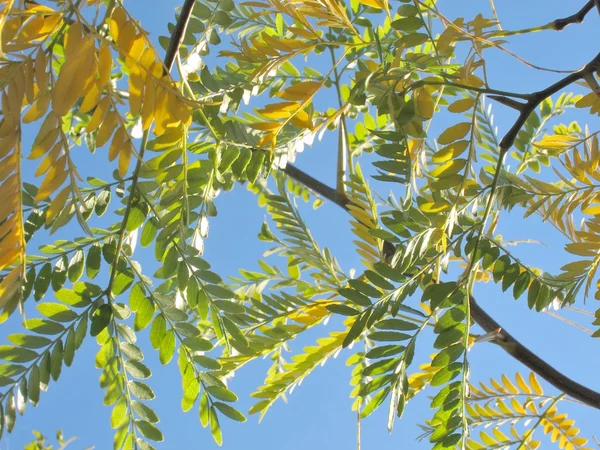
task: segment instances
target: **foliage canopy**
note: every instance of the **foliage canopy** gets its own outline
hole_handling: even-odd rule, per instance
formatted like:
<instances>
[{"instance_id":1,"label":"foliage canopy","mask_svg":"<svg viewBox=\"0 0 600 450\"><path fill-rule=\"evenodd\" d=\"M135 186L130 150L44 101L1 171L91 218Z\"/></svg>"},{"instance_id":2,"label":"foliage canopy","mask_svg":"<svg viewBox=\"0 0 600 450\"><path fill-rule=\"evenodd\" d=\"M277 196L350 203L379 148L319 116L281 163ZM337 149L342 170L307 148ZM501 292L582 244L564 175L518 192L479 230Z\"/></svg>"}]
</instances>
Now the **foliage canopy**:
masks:
<instances>
[{"instance_id":1,"label":"foliage canopy","mask_svg":"<svg viewBox=\"0 0 600 450\"><path fill-rule=\"evenodd\" d=\"M472 293L477 283L494 283L537 312L570 307L591 295L600 301L596 272L600 259L600 189L598 132L576 122L562 125L557 116L579 108L595 123L600 112L600 54L579 70L562 74L555 83L532 93L501 91L488 84L485 54L499 50L540 71L504 47L513 35L556 32L600 10L598 0L589 0L573 15L524 30L503 30L493 8L472 18L450 18L434 0L273 0L238 2L231 0L185 1L167 35L159 38L165 58L121 0L4 1L0 10L0 82L2 109L0 128L0 321L22 316L22 332L6 336L8 343L0 347L0 429L10 432L29 402L36 407L44 390L70 365L83 340L94 338L100 346L95 358L115 434L113 447L150 449L150 441L163 441L144 351L157 351L161 364L177 364L181 375L183 411L196 410L218 444L222 443L220 420L246 421L225 379L257 358L269 357L273 362L249 412L262 416L321 363L360 341L361 350L346 351L359 422L378 408L387 408L389 431L413 396L430 393L432 413L423 430L433 449L536 448L549 441L565 449L590 448L572 419L561 412L560 403L569 398L600 409L599 394L567 378L517 341L480 307ZM241 270L239 277L224 281L202 256L218 194L245 182L269 215L258 235L283 262L280 266L261 260L257 271ZM496 232L499 221L512 209L537 216L564 236L568 261L556 275L526 264ZM350 274L327 249L318 245L302 216L298 201L319 205L325 199L347 210L362 268ZM472 378L467 349L487 342L497 344L532 371L476 384ZM337 138L336 187L328 187L291 164L305 148L321 140L326 132ZM287 343L333 316L336 329L289 359ZM494 124L490 102L516 111L515 124L500 135ZM414 351L422 334L434 334L433 349ZM557 395L544 393L541 377L560 391ZM139 343L137 332L149 328L149 343ZM147 260L153 254L159 268L150 275ZM369 185L395 192L382 199ZM54 240L62 228L75 238ZM88 163L78 163L86 147ZM218 64L207 63L216 51Z\"/></svg>"}]
</instances>

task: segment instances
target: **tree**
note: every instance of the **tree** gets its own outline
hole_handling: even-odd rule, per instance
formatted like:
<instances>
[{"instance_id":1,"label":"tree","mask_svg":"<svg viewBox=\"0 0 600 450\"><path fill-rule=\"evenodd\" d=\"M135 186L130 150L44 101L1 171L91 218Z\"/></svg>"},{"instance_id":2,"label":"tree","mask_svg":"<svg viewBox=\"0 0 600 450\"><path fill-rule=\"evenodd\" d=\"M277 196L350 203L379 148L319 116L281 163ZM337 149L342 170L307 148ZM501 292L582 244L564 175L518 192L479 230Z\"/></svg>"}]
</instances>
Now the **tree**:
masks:
<instances>
[{"instance_id":1,"label":"tree","mask_svg":"<svg viewBox=\"0 0 600 450\"><path fill-rule=\"evenodd\" d=\"M181 374L183 411L199 410L200 420L220 445L222 419L246 420L225 380L240 368L268 355L273 361L249 414L263 414L319 365L342 350L352 368L353 406L362 420L378 408L387 408L389 430L414 396L430 393L432 414L423 428L432 448L536 448L551 441L566 449L585 448L588 441L559 407L569 399L600 410L600 394L567 377L506 331L475 299L475 286L493 282L538 314L554 305L563 311L585 301L594 286L600 259L599 134L574 122L564 126L557 117L571 109L593 124L600 111L600 53L578 70L557 76L554 82L529 93L496 89L488 79L487 53L493 49L519 59L504 46L513 36L560 31L600 11L598 0L589 0L574 14L539 27L532 16L526 30L504 30L494 11L452 20L434 0L339 0L239 2L185 0L167 37L159 38L165 57L120 0L6 1L0 9L2 116L0 127L0 302L3 320L22 320L22 332L6 336L10 344L0 346L0 426L10 432L28 403L35 405L86 339L95 338L100 348L95 358L115 434L115 448L152 448L148 441L163 441L143 352L157 351L162 364L177 364ZM272 246L269 252L283 258L285 269L262 260L257 271L241 270L238 278L223 280L202 256L210 218L217 214L215 197L245 182L269 215L258 237ZM511 210L539 217L563 237L567 261L556 275L532 266L496 230ZM350 275L327 248L320 248L303 218L297 199L319 206L323 199L346 210L363 268ZM298 153L326 134L337 137L336 185L330 187L293 165ZM477 367L469 367L469 347L495 344L531 371L515 377L500 373L490 384L476 384ZM287 343L332 317L336 328L290 359L286 355ZM516 118L500 135L493 124L489 103L514 111ZM94 166L78 165L80 146L89 149ZM428 334L434 338L433 348L416 348L417 340ZM376 194L369 185L395 192L386 199ZM137 342L137 332L149 328L149 342ZM52 235L62 229L75 238L55 240ZM221 58L209 66L209 53L217 50ZM559 393L545 395L541 379ZM542 69L520 58L532 73ZM33 142L27 143L27 130L34 130Z\"/></svg>"}]
</instances>

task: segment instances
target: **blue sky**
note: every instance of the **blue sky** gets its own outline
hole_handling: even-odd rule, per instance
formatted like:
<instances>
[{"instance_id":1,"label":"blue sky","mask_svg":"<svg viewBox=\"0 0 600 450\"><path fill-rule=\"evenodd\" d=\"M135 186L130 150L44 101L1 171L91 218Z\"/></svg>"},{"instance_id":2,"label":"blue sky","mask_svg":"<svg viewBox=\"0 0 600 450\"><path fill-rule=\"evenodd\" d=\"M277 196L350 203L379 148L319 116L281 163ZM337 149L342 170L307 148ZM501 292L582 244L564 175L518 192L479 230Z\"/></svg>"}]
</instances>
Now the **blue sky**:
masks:
<instances>
[{"instance_id":1,"label":"blue sky","mask_svg":"<svg viewBox=\"0 0 600 450\"><path fill-rule=\"evenodd\" d=\"M341 450L355 448L355 414L350 409L349 369L344 365L349 353L345 352L318 369L288 397L288 403L278 402L259 425L253 415L244 425L223 419L224 449L296 450L307 448ZM77 354L72 368L64 368L59 382L53 383L36 408L28 406L25 416L18 418L15 431L0 441L0 450L17 449L30 439L33 428L50 436L61 427L67 436L78 436L79 440L68 448L77 449L94 444L98 450L112 448L113 433L109 424L110 409L102 405L103 392L98 385L99 371L93 367L98 346L89 337ZM516 337L565 374L592 388L600 389L598 378L600 345L582 332L551 317L529 311L523 301L516 302L496 285L476 286L475 294L481 305ZM211 220L210 236L206 244L205 257L222 276L235 275L239 268L253 269L267 247L256 239L266 212L257 206L254 196L241 187L218 197L219 216ZM196 407L184 415L180 410L181 382L175 361L165 367L160 366L156 352L145 346L146 363L154 370L150 383L157 396L151 404L161 419L160 426L166 441L155 446L161 449L195 448L216 449L208 430L201 428ZM572 26L563 31L511 38L508 47L526 59L546 67L576 70L597 53L597 30L600 22L592 13L584 24ZM536 238L545 245L524 244L515 251L528 263L554 273L565 263L564 242L552 228L533 217L523 221L521 210L516 209L501 221L500 231L506 239ZM414 441L421 432L416 425L432 415L426 396L420 396L409 404L404 416L390 436L386 429L386 408L382 408L362 422L363 449L430 448L430 443ZM305 217L320 245L329 247L345 269L359 268L359 260L354 250L347 216L334 205L325 205L316 211L302 207ZM532 27L571 14L583 5L583 1L571 2L532 0L504 0L496 5L505 29ZM544 87L559 78L559 74L535 71L498 52L489 52L488 57L490 83L493 88L527 92ZM517 370L526 375L529 371L492 344L477 344L469 355L473 380L486 380L503 372L512 377ZM132 0L126 6L154 38L166 32L166 19L174 20L173 10L182 1ZM332 135L299 155L298 166L325 182L333 184L335 161ZM262 383L269 361L259 361L236 373L230 385L240 398L238 408L245 412L252 403L249 394ZM489 17L487 3L480 0L440 0L439 7L450 18L461 16L469 18L484 9ZM587 437L596 430L600 415L597 411L563 403L563 409L575 418ZM333 330L332 326L320 325L291 346L296 350ZM514 113L499 105L493 105L501 135L514 120ZM431 337L424 337L418 344L418 361L426 362L430 352ZM385 196L391 185L376 185ZM565 122L585 116L570 113ZM139 334L139 342L148 341L146 331ZM17 329L15 320L5 326ZM597 128L597 117L595 123L589 122L591 129ZM544 383L547 392L554 391Z\"/></svg>"}]
</instances>

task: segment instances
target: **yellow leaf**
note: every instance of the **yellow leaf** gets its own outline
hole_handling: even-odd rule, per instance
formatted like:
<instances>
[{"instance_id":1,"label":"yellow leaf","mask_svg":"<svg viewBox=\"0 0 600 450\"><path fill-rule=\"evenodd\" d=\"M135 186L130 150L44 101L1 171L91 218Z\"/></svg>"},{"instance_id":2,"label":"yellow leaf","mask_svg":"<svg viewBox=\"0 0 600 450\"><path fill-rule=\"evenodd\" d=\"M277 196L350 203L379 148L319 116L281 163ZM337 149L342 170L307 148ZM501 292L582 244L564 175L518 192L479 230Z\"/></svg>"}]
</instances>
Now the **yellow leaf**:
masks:
<instances>
[{"instance_id":1,"label":"yellow leaf","mask_svg":"<svg viewBox=\"0 0 600 450\"><path fill-rule=\"evenodd\" d=\"M267 118L276 120L289 118L293 113L299 109L300 105L294 102L281 102L283 103L271 104L267 105L263 108L257 110L258 113Z\"/></svg>"},{"instance_id":2,"label":"yellow leaf","mask_svg":"<svg viewBox=\"0 0 600 450\"><path fill-rule=\"evenodd\" d=\"M544 149L555 149L559 150L572 147L581 140L577 137L565 135L552 135L550 136L544 136L541 141L534 142L533 145L536 147Z\"/></svg>"},{"instance_id":3,"label":"yellow leaf","mask_svg":"<svg viewBox=\"0 0 600 450\"><path fill-rule=\"evenodd\" d=\"M0 307L4 307L11 298L17 289L20 289L20 277L21 267L17 265L0 283ZM4 254L0 258L0 267L6 267L3 265L3 261L12 255Z\"/></svg>"},{"instance_id":4,"label":"yellow leaf","mask_svg":"<svg viewBox=\"0 0 600 450\"><path fill-rule=\"evenodd\" d=\"M70 186L67 186L57 194L50 204L46 212L46 225L50 225L61 211L64 207L69 195L70 190Z\"/></svg>"},{"instance_id":5,"label":"yellow leaf","mask_svg":"<svg viewBox=\"0 0 600 450\"><path fill-rule=\"evenodd\" d=\"M310 116L303 110L300 110L291 117L290 122L295 126L302 129L313 129L313 124Z\"/></svg>"},{"instance_id":6,"label":"yellow leaf","mask_svg":"<svg viewBox=\"0 0 600 450\"><path fill-rule=\"evenodd\" d=\"M98 84L102 90L106 84L109 80L112 69L112 57L109 46L103 42L100 47L98 54Z\"/></svg>"},{"instance_id":7,"label":"yellow leaf","mask_svg":"<svg viewBox=\"0 0 600 450\"><path fill-rule=\"evenodd\" d=\"M32 58L27 58L24 68L24 72L25 92L26 99L25 104L32 104L35 100L38 90L34 78L34 63Z\"/></svg>"},{"instance_id":8,"label":"yellow leaf","mask_svg":"<svg viewBox=\"0 0 600 450\"><path fill-rule=\"evenodd\" d=\"M415 95L415 112L422 118L427 120L432 118L434 113L434 107L435 107L433 99L427 90L423 88L418 89Z\"/></svg>"},{"instance_id":9,"label":"yellow leaf","mask_svg":"<svg viewBox=\"0 0 600 450\"><path fill-rule=\"evenodd\" d=\"M140 58L146 47L146 40L144 36L138 33L134 38L130 49L128 53L128 57L134 60L139 61Z\"/></svg>"},{"instance_id":10,"label":"yellow leaf","mask_svg":"<svg viewBox=\"0 0 600 450\"><path fill-rule=\"evenodd\" d=\"M116 111L111 111L106 117L100 128L96 137L96 146L100 147L104 146L110 138L117 124L118 114Z\"/></svg>"},{"instance_id":11,"label":"yellow leaf","mask_svg":"<svg viewBox=\"0 0 600 450\"><path fill-rule=\"evenodd\" d=\"M381 0L358 0L361 4L378 9L382 9L384 6Z\"/></svg>"},{"instance_id":12,"label":"yellow leaf","mask_svg":"<svg viewBox=\"0 0 600 450\"><path fill-rule=\"evenodd\" d=\"M88 36L82 43L77 52L67 59L61 70L52 93L52 104L54 112L59 116L64 116L73 106L82 93L92 66L95 51L94 40L93 36Z\"/></svg>"},{"instance_id":13,"label":"yellow leaf","mask_svg":"<svg viewBox=\"0 0 600 450\"><path fill-rule=\"evenodd\" d=\"M65 34L64 41L64 49L65 59L68 60L73 57L77 55L83 43L83 28L80 22L76 20L69 28Z\"/></svg>"},{"instance_id":14,"label":"yellow leaf","mask_svg":"<svg viewBox=\"0 0 600 450\"><path fill-rule=\"evenodd\" d=\"M250 124L249 126L254 129L264 131L269 131L277 129L283 124L280 122L263 122L261 123Z\"/></svg>"},{"instance_id":15,"label":"yellow leaf","mask_svg":"<svg viewBox=\"0 0 600 450\"><path fill-rule=\"evenodd\" d=\"M48 75L46 71L47 67L47 61L44 50L38 50L35 61L35 76L40 92L45 92L48 86Z\"/></svg>"},{"instance_id":16,"label":"yellow leaf","mask_svg":"<svg viewBox=\"0 0 600 450\"><path fill-rule=\"evenodd\" d=\"M440 163L445 162L458 157L467 149L469 145L469 141L465 140L461 140L452 143L444 147L437 152L432 156L432 161L435 163Z\"/></svg>"},{"instance_id":17,"label":"yellow leaf","mask_svg":"<svg viewBox=\"0 0 600 450\"><path fill-rule=\"evenodd\" d=\"M114 41L118 42L121 31L125 24L127 20L127 16L125 12L122 7L118 7L113 10L110 20L109 26L111 35Z\"/></svg>"},{"instance_id":18,"label":"yellow leaf","mask_svg":"<svg viewBox=\"0 0 600 450\"><path fill-rule=\"evenodd\" d=\"M142 117L142 127L144 130L148 130L151 124L154 117L155 104L156 98L156 87L152 77L147 76L145 84L144 97L144 101L142 105L141 115Z\"/></svg>"},{"instance_id":19,"label":"yellow leaf","mask_svg":"<svg viewBox=\"0 0 600 450\"><path fill-rule=\"evenodd\" d=\"M592 215L600 215L600 205L596 205L586 207L581 211L585 214Z\"/></svg>"},{"instance_id":20,"label":"yellow leaf","mask_svg":"<svg viewBox=\"0 0 600 450\"><path fill-rule=\"evenodd\" d=\"M90 133L96 130L104 120L110 106L110 100L108 96L101 99L96 108L86 128L86 132Z\"/></svg>"},{"instance_id":21,"label":"yellow leaf","mask_svg":"<svg viewBox=\"0 0 600 450\"><path fill-rule=\"evenodd\" d=\"M56 160L60 154L62 147L62 142L60 141L56 143L48 153L40 165L37 169L34 175L37 177L45 173L52 165Z\"/></svg>"},{"instance_id":22,"label":"yellow leaf","mask_svg":"<svg viewBox=\"0 0 600 450\"><path fill-rule=\"evenodd\" d=\"M19 136L19 132L15 132L1 138L0 139L0 158L4 158L14 147L17 141Z\"/></svg>"},{"instance_id":23,"label":"yellow leaf","mask_svg":"<svg viewBox=\"0 0 600 450\"><path fill-rule=\"evenodd\" d=\"M108 157L109 161L113 161L119 154L123 147L124 142L127 135L125 128L121 125L114 134L109 150Z\"/></svg>"},{"instance_id":24,"label":"yellow leaf","mask_svg":"<svg viewBox=\"0 0 600 450\"><path fill-rule=\"evenodd\" d=\"M80 107L79 112L84 114L90 111L97 105L99 101L101 96L102 90L96 80L94 80L90 88L85 95L83 99Z\"/></svg>"},{"instance_id":25,"label":"yellow leaf","mask_svg":"<svg viewBox=\"0 0 600 450\"><path fill-rule=\"evenodd\" d=\"M41 184L37 194L35 198L35 202L39 202L47 198L59 187L63 184L68 174L66 168L66 155L64 155L58 159L55 164L51 167L46 176Z\"/></svg>"},{"instance_id":26,"label":"yellow leaf","mask_svg":"<svg viewBox=\"0 0 600 450\"><path fill-rule=\"evenodd\" d=\"M56 141L60 131L58 128L54 128L41 139L38 142L37 138L33 146L29 159L36 159L46 154L47 152Z\"/></svg>"},{"instance_id":27,"label":"yellow leaf","mask_svg":"<svg viewBox=\"0 0 600 450\"><path fill-rule=\"evenodd\" d=\"M136 64L132 64L130 68L129 81L129 98L130 112L132 116L136 117L140 112L142 104L142 99L144 83L139 66Z\"/></svg>"},{"instance_id":28,"label":"yellow leaf","mask_svg":"<svg viewBox=\"0 0 600 450\"><path fill-rule=\"evenodd\" d=\"M434 213L443 212L448 210L451 209L452 205L448 203L439 203L430 202L420 205L420 209L424 212L429 213Z\"/></svg>"},{"instance_id":29,"label":"yellow leaf","mask_svg":"<svg viewBox=\"0 0 600 450\"><path fill-rule=\"evenodd\" d=\"M308 81L294 84L288 87L283 91L276 94L277 96L286 100L295 101L303 101L309 98L315 94L322 84L321 82Z\"/></svg>"},{"instance_id":30,"label":"yellow leaf","mask_svg":"<svg viewBox=\"0 0 600 450\"><path fill-rule=\"evenodd\" d=\"M438 139L438 144L445 145L457 140L462 139L468 134L471 128L471 122L463 122L454 125L448 128L443 132L441 134Z\"/></svg>"},{"instance_id":31,"label":"yellow leaf","mask_svg":"<svg viewBox=\"0 0 600 450\"><path fill-rule=\"evenodd\" d=\"M525 393L526 394L530 395L532 391L525 381L521 374L517 372L516 375L516 380L517 384L521 391Z\"/></svg>"},{"instance_id":32,"label":"yellow leaf","mask_svg":"<svg viewBox=\"0 0 600 450\"><path fill-rule=\"evenodd\" d=\"M38 98L25 114L22 119L24 123L30 123L35 121L42 117L46 112L48 108L50 101L51 96L50 92L46 92L41 95Z\"/></svg>"},{"instance_id":33,"label":"yellow leaf","mask_svg":"<svg viewBox=\"0 0 600 450\"><path fill-rule=\"evenodd\" d=\"M448 111L455 113L461 113L466 111L470 109L474 106L475 100L476 99L470 98L464 98L466 99L461 99L456 101L450 105L448 107Z\"/></svg>"},{"instance_id":34,"label":"yellow leaf","mask_svg":"<svg viewBox=\"0 0 600 450\"><path fill-rule=\"evenodd\" d=\"M129 166L132 154L132 149L131 144L127 138L122 142L122 148L119 154L119 158L118 167L119 175L123 178L126 176Z\"/></svg>"},{"instance_id":35,"label":"yellow leaf","mask_svg":"<svg viewBox=\"0 0 600 450\"><path fill-rule=\"evenodd\" d=\"M43 28L44 24L44 17L40 15L33 18L26 23L21 29L20 34L19 41L32 41L39 37Z\"/></svg>"},{"instance_id":36,"label":"yellow leaf","mask_svg":"<svg viewBox=\"0 0 600 450\"><path fill-rule=\"evenodd\" d=\"M453 159L438 167L430 172L431 176L438 178L451 176L456 174L460 171L466 166L467 160L465 159Z\"/></svg>"},{"instance_id":37,"label":"yellow leaf","mask_svg":"<svg viewBox=\"0 0 600 450\"><path fill-rule=\"evenodd\" d=\"M124 25L119 31L119 34L117 42L120 49L127 55L130 51L133 45L136 35L136 27L131 21L127 21Z\"/></svg>"},{"instance_id":38,"label":"yellow leaf","mask_svg":"<svg viewBox=\"0 0 600 450\"><path fill-rule=\"evenodd\" d=\"M573 242L575 243L570 243L565 246L565 250L570 253L581 256L597 256L600 249L600 243L586 242Z\"/></svg>"}]
</instances>

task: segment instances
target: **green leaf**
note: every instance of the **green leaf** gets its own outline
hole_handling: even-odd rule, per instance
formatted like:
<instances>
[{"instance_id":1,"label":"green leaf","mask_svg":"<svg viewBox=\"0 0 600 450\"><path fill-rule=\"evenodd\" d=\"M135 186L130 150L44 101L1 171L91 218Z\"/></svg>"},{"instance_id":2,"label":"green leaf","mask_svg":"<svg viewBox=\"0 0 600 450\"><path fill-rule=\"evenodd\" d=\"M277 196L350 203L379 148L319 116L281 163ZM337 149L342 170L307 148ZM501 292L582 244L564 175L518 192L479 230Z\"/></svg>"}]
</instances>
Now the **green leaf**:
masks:
<instances>
[{"instance_id":1,"label":"green leaf","mask_svg":"<svg viewBox=\"0 0 600 450\"><path fill-rule=\"evenodd\" d=\"M85 264L85 256L83 250L77 250L71 259L69 263L68 270L68 279L74 284L82 276Z\"/></svg>"},{"instance_id":2,"label":"green leaf","mask_svg":"<svg viewBox=\"0 0 600 450\"><path fill-rule=\"evenodd\" d=\"M360 314L360 311L359 311L344 304L331 304L326 306L326 307L330 312L341 315L348 316L352 316Z\"/></svg>"},{"instance_id":3,"label":"green leaf","mask_svg":"<svg viewBox=\"0 0 600 450\"><path fill-rule=\"evenodd\" d=\"M28 380L29 394L29 400L35 407L38 404L40 396L40 376L39 369L37 365L33 365L30 371Z\"/></svg>"},{"instance_id":4,"label":"green leaf","mask_svg":"<svg viewBox=\"0 0 600 450\"><path fill-rule=\"evenodd\" d=\"M112 429L118 428L128 422L127 408L127 404L126 397L122 396L120 400L115 404L112 410L110 420Z\"/></svg>"},{"instance_id":5,"label":"green leaf","mask_svg":"<svg viewBox=\"0 0 600 450\"><path fill-rule=\"evenodd\" d=\"M209 413L209 417L211 433L215 441L219 446L222 445L222 434L218 419L215 408L211 406Z\"/></svg>"},{"instance_id":6,"label":"green leaf","mask_svg":"<svg viewBox=\"0 0 600 450\"><path fill-rule=\"evenodd\" d=\"M207 426L209 422L209 399L208 395L205 391L201 397L200 401L199 410L199 418L201 423L203 427Z\"/></svg>"},{"instance_id":7,"label":"green leaf","mask_svg":"<svg viewBox=\"0 0 600 450\"><path fill-rule=\"evenodd\" d=\"M227 402L235 402L238 398L235 393L231 391L225 387L221 386L212 385L210 386L206 386L206 391L212 396L220 400Z\"/></svg>"},{"instance_id":8,"label":"green leaf","mask_svg":"<svg viewBox=\"0 0 600 450\"><path fill-rule=\"evenodd\" d=\"M47 320L48 319L33 318L25 321L24 327L29 330L39 334L53 335L61 333L65 329L61 324Z\"/></svg>"},{"instance_id":9,"label":"green leaf","mask_svg":"<svg viewBox=\"0 0 600 450\"><path fill-rule=\"evenodd\" d=\"M153 217L147 221L144 225L142 229L140 240L140 244L143 248L147 247L153 243L157 233L158 229L158 222L156 218Z\"/></svg>"},{"instance_id":10,"label":"green leaf","mask_svg":"<svg viewBox=\"0 0 600 450\"><path fill-rule=\"evenodd\" d=\"M71 366L76 348L75 346L76 342L76 334L75 329L71 328L66 338L65 343L63 354L63 359L66 366L69 367Z\"/></svg>"},{"instance_id":11,"label":"green leaf","mask_svg":"<svg viewBox=\"0 0 600 450\"><path fill-rule=\"evenodd\" d=\"M218 285L207 284L203 287L206 291L215 297L221 299L231 299L235 298L235 294L230 290Z\"/></svg>"},{"instance_id":12,"label":"green leaf","mask_svg":"<svg viewBox=\"0 0 600 450\"><path fill-rule=\"evenodd\" d=\"M215 407L222 413L228 417L236 421L241 422L245 422L247 419L241 412L229 405L221 402L214 402L213 405Z\"/></svg>"},{"instance_id":13,"label":"green leaf","mask_svg":"<svg viewBox=\"0 0 600 450\"><path fill-rule=\"evenodd\" d=\"M34 349L37 349L49 346L53 342L49 339L41 336L37 336L24 334L12 334L7 337L9 341L18 346Z\"/></svg>"},{"instance_id":14,"label":"green leaf","mask_svg":"<svg viewBox=\"0 0 600 450\"><path fill-rule=\"evenodd\" d=\"M34 284L33 288L34 294L34 298L37 302L43 297L47 290L50 284L52 275L52 265L48 262L43 265L36 278Z\"/></svg>"},{"instance_id":15,"label":"green leaf","mask_svg":"<svg viewBox=\"0 0 600 450\"><path fill-rule=\"evenodd\" d=\"M127 360L124 364L125 369L134 377L138 379L146 379L150 377L152 373L150 369L144 364L139 361L133 360Z\"/></svg>"},{"instance_id":16,"label":"green leaf","mask_svg":"<svg viewBox=\"0 0 600 450\"><path fill-rule=\"evenodd\" d=\"M382 294L379 290L367 283L361 280L353 279L348 282L351 287L363 294L369 297L376 298L380 298Z\"/></svg>"},{"instance_id":17,"label":"green leaf","mask_svg":"<svg viewBox=\"0 0 600 450\"><path fill-rule=\"evenodd\" d=\"M136 305L136 313L134 321L134 331L140 331L144 329L148 326L154 315L155 307L152 301L144 295L141 297Z\"/></svg>"},{"instance_id":18,"label":"green leaf","mask_svg":"<svg viewBox=\"0 0 600 450\"><path fill-rule=\"evenodd\" d=\"M154 441L161 442L163 441L163 436L159 429L157 428L149 422L140 420L136 420L135 423L136 426L146 438L150 439Z\"/></svg>"},{"instance_id":19,"label":"green leaf","mask_svg":"<svg viewBox=\"0 0 600 450\"><path fill-rule=\"evenodd\" d=\"M464 352L464 346L460 343L458 343L446 348L434 357L431 363L432 367L443 367L447 366L451 363L455 362Z\"/></svg>"},{"instance_id":20,"label":"green leaf","mask_svg":"<svg viewBox=\"0 0 600 450\"><path fill-rule=\"evenodd\" d=\"M515 299L518 299L524 292L530 284L531 277L527 271L523 271L517 278L514 285L513 290L513 295Z\"/></svg>"},{"instance_id":21,"label":"green leaf","mask_svg":"<svg viewBox=\"0 0 600 450\"><path fill-rule=\"evenodd\" d=\"M126 225L126 229L129 233L139 228L143 223L146 217L147 212L148 208L145 204L139 204L139 203L131 208Z\"/></svg>"},{"instance_id":22,"label":"green leaf","mask_svg":"<svg viewBox=\"0 0 600 450\"><path fill-rule=\"evenodd\" d=\"M12 362L21 363L27 362L37 358L39 354L34 351L23 348L4 345L0 345L0 359Z\"/></svg>"},{"instance_id":23,"label":"green leaf","mask_svg":"<svg viewBox=\"0 0 600 450\"><path fill-rule=\"evenodd\" d=\"M194 351L209 351L213 349L213 344L209 341L205 339L198 337L193 338L185 338L183 341L183 345Z\"/></svg>"},{"instance_id":24,"label":"green leaf","mask_svg":"<svg viewBox=\"0 0 600 450\"><path fill-rule=\"evenodd\" d=\"M73 290L67 289L59 289L55 294L56 299L70 306L76 307L76 308L88 306L91 302L90 298L77 292Z\"/></svg>"},{"instance_id":25,"label":"green leaf","mask_svg":"<svg viewBox=\"0 0 600 450\"><path fill-rule=\"evenodd\" d=\"M338 291L340 294L352 302L361 306L370 307L372 304L371 300L365 295L353 289L349 288L340 288Z\"/></svg>"},{"instance_id":26,"label":"green leaf","mask_svg":"<svg viewBox=\"0 0 600 450\"><path fill-rule=\"evenodd\" d=\"M182 406L182 410L185 412L189 411L195 403L199 395L200 389L200 383L193 372L193 370L190 370L191 374L182 377L183 387Z\"/></svg>"},{"instance_id":27,"label":"green leaf","mask_svg":"<svg viewBox=\"0 0 600 450\"><path fill-rule=\"evenodd\" d=\"M66 257L62 256L57 262L54 267L51 278L51 282L53 290L56 291L62 288L67 278L67 267L68 263Z\"/></svg>"},{"instance_id":28,"label":"green leaf","mask_svg":"<svg viewBox=\"0 0 600 450\"><path fill-rule=\"evenodd\" d=\"M386 319L380 321L375 324L375 327L379 329L389 329L405 331L417 330L420 326L417 324L400 319Z\"/></svg>"},{"instance_id":29,"label":"green leaf","mask_svg":"<svg viewBox=\"0 0 600 450\"><path fill-rule=\"evenodd\" d=\"M366 418L380 406L390 393L391 388L392 387L388 386L378 392L374 395L361 412L360 415L361 418Z\"/></svg>"},{"instance_id":30,"label":"green leaf","mask_svg":"<svg viewBox=\"0 0 600 450\"><path fill-rule=\"evenodd\" d=\"M79 314L77 314L65 305L58 303L43 303L37 305L37 308L41 314L45 316L54 321L63 322L71 322L77 318Z\"/></svg>"},{"instance_id":31,"label":"green leaf","mask_svg":"<svg viewBox=\"0 0 600 450\"><path fill-rule=\"evenodd\" d=\"M104 304L97 308L92 315L91 322L92 320L90 331L91 336L96 336L105 329L108 325L112 318L112 309L109 304Z\"/></svg>"},{"instance_id":32,"label":"green leaf","mask_svg":"<svg viewBox=\"0 0 600 450\"><path fill-rule=\"evenodd\" d=\"M173 330L168 330L164 336L161 343L160 348L159 356L160 362L164 365L168 364L171 360L174 354L175 348L175 335Z\"/></svg>"},{"instance_id":33,"label":"green leaf","mask_svg":"<svg viewBox=\"0 0 600 450\"><path fill-rule=\"evenodd\" d=\"M412 337L409 335L404 333L389 331L377 331L369 334L369 339L376 341L383 341L381 342L390 341L400 341L409 339Z\"/></svg>"},{"instance_id":34,"label":"green leaf","mask_svg":"<svg viewBox=\"0 0 600 450\"><path fill-rule=\"evenodd\" d=\"M155 395L150 387L146 384L141 382L130 380L128 384L130 390L133 395L142 400L151 400L155 398Z\"/></svg>"},{"instance_id":35,"label":"green leaf","mask_svg":"<svg viewBox=\"0 0 600 450\"><path fill-rule=\"evenodd\" d=\"M221 364L216 360L212 358L208 357L204 355L194 355L193 360L203 367L209 370L215 370L213 371L219 370L222 368Z\"/></svg>"},{"instance_id":36,"label":"green leaf","mask_svg":"<svg viewBox=\"0 0 600 450\"><path fill-rule=\"evenodd\" d=\"M150 331L150 340L151 344L156 351L160 348L162 340L166 333L166 320L162 314L158 314L154 319Z\"/></svg>"},{"instance_id":37,"label":"green leaf","mask_svg":"<svg viewBox=\"0 0 600 450\"><path fill-rule=\"evenodd\" d=\"M132 400L132 405L133 409L138 416L142 419L149 422L154 423L160 422L158 417L153 410L146 405L136 400Z\"/></svg>"},{"instance_id":38,"label":"green leaf","mask_svg":"<svg viewBox=\"0 0 600 450\"><path fill-rule=\"evenodd\" d=\"M394 285L389 282L383 277L376 272L370 270L366 270L364 274L370 282L371 282L375 285L385 290L390 290L394 289Z\"/></svg>"},{"instance_id":39,"label":"green leaf","mask_svg":"<svg viewBox=\"0 0 600 450\"><path fill-rule=\"evenodd\" d=\"M222 321L225 328L230 335L232 339L232 345L237 348L241 350L245 349L248 345L248 342L245 336L235 323L227 317L223 317Z\"/></svg>"},{"instance_id":40,"label":"green leaf","mask_svg":"<svg viewBox=\"0 0 600 450\"><path fill-rule=\"evenodd\" d=\"M95 278L95 276L99 273L101 266L102 260L101 251L101 247L99 244L95 244L89 249L86 261L86 275L91 279Z\"/></svg>"},{"instance_id":41,"label":"green leaf","mask_svg":"<svg viewBox=\"0 0 600 450\"><path fill-rule=\"evenodd\" d=\"M62 368L63 358L63 343L59 340L55 345L51 354L50 361L50 372L53 380L57 381L60 376Z\"/></svg>"}]
</instances>

